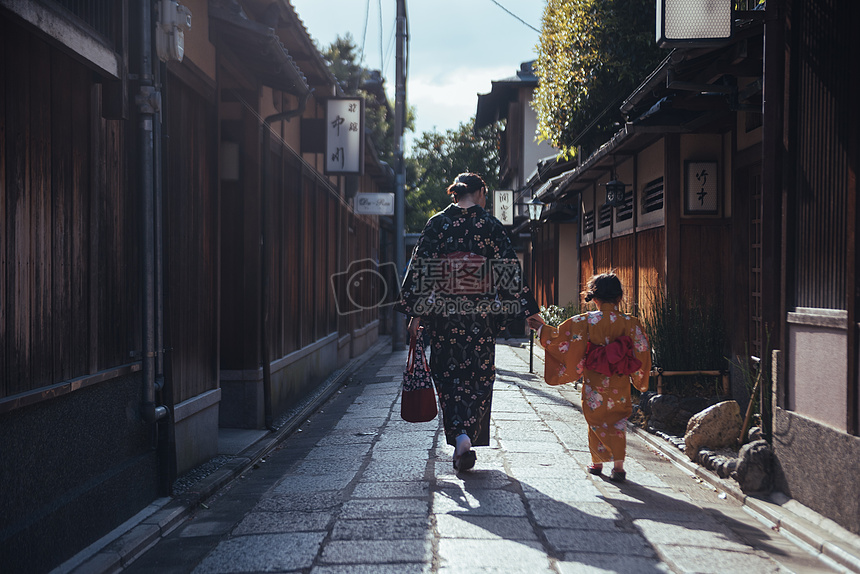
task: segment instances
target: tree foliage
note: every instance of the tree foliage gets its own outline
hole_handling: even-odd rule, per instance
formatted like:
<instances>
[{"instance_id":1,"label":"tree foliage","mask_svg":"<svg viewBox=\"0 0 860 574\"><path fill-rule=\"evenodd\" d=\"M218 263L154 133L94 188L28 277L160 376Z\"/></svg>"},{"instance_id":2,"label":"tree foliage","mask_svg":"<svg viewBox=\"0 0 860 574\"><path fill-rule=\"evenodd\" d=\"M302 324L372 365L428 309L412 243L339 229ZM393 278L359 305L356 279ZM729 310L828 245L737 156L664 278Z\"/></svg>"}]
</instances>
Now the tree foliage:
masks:
<instances>
[{"instance_id":1,"label":"tree foliage","mask_svg":"<svg viewBox=\"0 0 860 574\"><path fill-rule=\"evenodd\" d=\"M420 232L430 216L446 207L452 201L445 191L457 174L470 171L482 175L490 191L498 186L499 148L499 128L495 124L487 126L475 133L473 117L468 122L460 124L458 128L441 133L435 131L425 132L413 142L411 155L407 160L407 184L405 225L407 232Z\"/></svg>"},{"instance_id":2,"label":"tree foliage","mask_svg":"<svg viewBox=\"0 0 860 574\"><path fill-rule=\"evenodd\" d=\"M547 0L535 67L539 82L533 104L537 112L539 137L557 147L567 158L575 155L576 144L590 151L618 130L623 119L618 109L623 98L630 94L659 62L663 54L654 41L655 4L653 0Z\"/></svg>"},{"instance_id":3,"label":"tree foliage","mask_svg":"<svg viewBox=\"0 0 860 574\"><path fill-rule=\"evenodd\" d=\"M370 76L370 71L360 65L361 58L357 52L357 48L351 35L347 33L344 37L338 35L333 43L321 51L322 55L327 62L330 70L340 84L341 88L348 94L352 95L356 94L364 83Z\"/></svg>"},{"instance_id":4,"label":"tree foliage","mask_svg":"<svg viewBox=\"0 0 860 574\"><path fill-rule=\"evenodd\" d=\"M384 91L380 72L363 67L358 50L351 35L347 33L345 37L337 36L335 41L321 52L328 65L330 70L339 83L344 93L350 96L361 96L365 101L365 123L370 132L370 137L379 155L380 159L393 165L394 159L394 119L393 110ZM404 129L410 131L414 129L414 113L408 109Z\"/></svg>"}]
</instances>

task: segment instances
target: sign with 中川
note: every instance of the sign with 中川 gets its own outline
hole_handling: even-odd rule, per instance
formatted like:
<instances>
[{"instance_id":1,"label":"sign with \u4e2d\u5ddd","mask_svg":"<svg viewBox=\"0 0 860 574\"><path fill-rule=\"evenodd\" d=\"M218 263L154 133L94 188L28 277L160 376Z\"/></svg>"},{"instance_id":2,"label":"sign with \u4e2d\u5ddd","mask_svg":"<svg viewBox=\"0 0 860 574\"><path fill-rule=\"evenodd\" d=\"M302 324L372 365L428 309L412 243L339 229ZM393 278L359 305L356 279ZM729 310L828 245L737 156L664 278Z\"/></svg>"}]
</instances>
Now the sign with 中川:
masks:
<instances>
[{"instance_id":1,"label":"sign with \u4e2d\u5ddd","mask_svg":"<svg viewBox=\"0 0 860 574\"><path fill-rule=\"evenodd\" d=\"M493 215L504 225L513 225L514 219L513 207L514 195L513 191L509 190L495 190L493 198Z\"/></svg>"},{"instance_id":2,"label":"sign with \u4e2d\u5ddd","mask_svg":"<svg viewBox=\"0 0 860 574\"><path fill-rule=\"evenodd\" d=\"M331 98L326 101L326 109L325 130L326 134L325 169L325 174L362 174L364 161L364 100L360 98Z\"/></svg>"},{"instance_id":3,"label":"sign with \u4e2d\u5ddd","mask_svg":"<svg viewBox=\"0 0 860 574\"><path fill-rule=\"evenodd\" d=\"M355 194L355 211L358 214L375 215L394 215L394 193L360 193Z\"/></svg>"}]
</instances>

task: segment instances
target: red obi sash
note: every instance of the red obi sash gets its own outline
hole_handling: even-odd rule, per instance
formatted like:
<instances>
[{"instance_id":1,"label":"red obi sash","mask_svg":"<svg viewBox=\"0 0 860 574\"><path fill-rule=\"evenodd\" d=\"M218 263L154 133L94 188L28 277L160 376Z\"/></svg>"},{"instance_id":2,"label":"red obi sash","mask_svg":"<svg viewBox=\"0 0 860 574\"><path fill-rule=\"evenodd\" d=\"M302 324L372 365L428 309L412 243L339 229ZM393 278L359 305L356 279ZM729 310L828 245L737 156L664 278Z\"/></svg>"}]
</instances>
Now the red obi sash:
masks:
<instances>
[{"instance_id":1,"label":"red obi sash","mask_svg":"<svg viewBox=\"0 0 860 574\"><path fill-rule=\"evenodd\" d=\"M624 335L619 337L613 342L607 345L598 345L588 342L586 352L585 367L607 376L616 375L628 375L637 371L642 365L641 361L635 357L633 350L633 343L629 336Z\"/></svg>"}]
</instances>

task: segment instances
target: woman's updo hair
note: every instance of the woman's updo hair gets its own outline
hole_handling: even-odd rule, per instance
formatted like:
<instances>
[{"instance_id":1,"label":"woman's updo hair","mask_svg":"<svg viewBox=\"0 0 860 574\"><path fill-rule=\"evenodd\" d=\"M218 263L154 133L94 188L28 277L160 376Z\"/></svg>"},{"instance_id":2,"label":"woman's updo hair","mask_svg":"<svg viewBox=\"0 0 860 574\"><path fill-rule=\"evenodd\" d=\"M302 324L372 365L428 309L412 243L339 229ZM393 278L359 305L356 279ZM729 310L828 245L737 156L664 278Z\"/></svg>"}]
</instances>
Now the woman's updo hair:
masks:
<instances>
[{"instance_id":1,"label":"woman's updo hair","mask_svg":"<svg viewBox=\"0 0 860 574\"><path fill-rule=\"evenodd\" d=\"M592 276L587 283L587 289L585 293L585 301L588 302L594 299L606 302L617 303L623 298L623 290L621 282L615 273L609 272Z\"/></svg>"},{"instance_id":2,"label":"woman's updo hair","mask_svg":"<svg viewBox=\"0 0 860 574\"><path fill-rule=\"evenodd\" d=\"M475 193L486 186L484 181L478 174L466 172L458 175L453 182L447 189L447 193L452 196L455 202L461 197Z\"/></svg>"}]
</instances>

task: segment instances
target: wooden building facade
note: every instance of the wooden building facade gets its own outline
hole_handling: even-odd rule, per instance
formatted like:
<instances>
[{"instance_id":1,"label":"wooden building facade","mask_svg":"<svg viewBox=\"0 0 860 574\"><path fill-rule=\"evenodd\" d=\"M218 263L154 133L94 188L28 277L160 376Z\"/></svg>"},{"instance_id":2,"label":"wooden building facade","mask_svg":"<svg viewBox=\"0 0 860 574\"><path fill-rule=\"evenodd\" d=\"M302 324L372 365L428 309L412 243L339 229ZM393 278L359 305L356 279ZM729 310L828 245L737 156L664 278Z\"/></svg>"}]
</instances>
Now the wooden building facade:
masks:
<instances>
[{"instance_id":1,"label":"wooden building facade","mask_svg":"<svg viewBox=\"0 0 860 574\"><path fill-rule=\"evenodd\" d=\"M14 571L49 571L160 497L169 494L175 477L219 454L218 428L266 429L342 365L374 344L380 330L379 308L340 309L331 277L346 272L353 261L381 262L379 217L356 214L352 199L356 191L390 191L394 177L369 144L361 176L326 175L321 150L304 142L319 140L326 99L342 92L289 2L186 0L191 26L184 30L184 57L159 60L154 29L166 2L138 1L0 0L0 446L0 479L6 492L0 505L0 563Z\"/></svg>"},{"instance_id":2,"label":"wooden building facade","mask_svg":"<svg viewBox=\"0 0 860 574\"><path fill-rule=\"evenodd\" d=\"M776 455L774 487L853 532L860 532L860 504L857 500L855 463L860 457L860 348L858 344L857 225L858 115L855 103L860 95L857 73L860 38L851 30L858 17L858 4L842 0L783 0L736 14L732 38L720 45L676 48L620 106L628 121L618 133L553 185L539 179L530 183L545 203L579 205L578 240L581 288L592 274L614 269L628 288L624 305L633 312L642 312L655 288L675 297L705 296L721 304L726 322L726 357L763 357L771 366L772 387L762 393L766 430ZM551 292L560 277L552 252L558 242L551 223L543 232L545 254L538 256L538 292ZM623 204L615 208L606 203L606 183L613 178L627 184ZM731 394L745 406L750 396L736 369L732 372Z\"/></svg>"}]
</instances>

